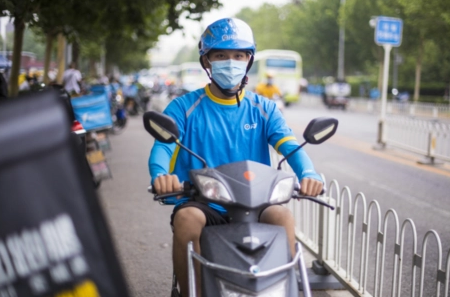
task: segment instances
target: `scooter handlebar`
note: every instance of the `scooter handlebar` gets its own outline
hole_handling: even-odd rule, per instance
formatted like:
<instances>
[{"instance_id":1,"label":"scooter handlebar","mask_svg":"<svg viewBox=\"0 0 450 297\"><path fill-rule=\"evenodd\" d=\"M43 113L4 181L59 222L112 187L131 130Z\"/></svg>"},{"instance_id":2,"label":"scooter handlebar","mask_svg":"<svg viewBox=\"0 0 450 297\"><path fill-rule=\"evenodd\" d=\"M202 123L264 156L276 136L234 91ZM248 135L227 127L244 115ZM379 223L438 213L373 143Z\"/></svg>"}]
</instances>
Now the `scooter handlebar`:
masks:
<instances>
[{"instance_id":1,"label":"scooter handlebar","mask_svg":"<svg viewBox=\"0 0 450 297\"><path fill-rule=\"evenodd\" d=\"M182 182L183 186L183 190L162 194L157 194L156 190L153 186L153 185L148 186L148 192L154 194L153 200L156 201L162 200L169 197L178 196L182 195L185 196L191 196L193 195L192 190L193 192L193 188L190 182L186 181Z\"/></svg>"},{"instance_id":2,"label":"scooter handlebar","mask_svg":"<svg viewBox=\"0 0 450 297\"><path fill-rule=\"evenodd\" d=\"M296 184L294 187L294 192L293 190L292 198L299 199L297 200L304 199L309 200L324 206L328 207L332 210L336 209L335 208L335 207L315 197L311 196L303 195L299 194L301 187L301 185L300 184ZM323 195L326 191L325 187L324 187L319 195Z\"/></svg>"},{"instance_id":3,"label":"scooter handlebar","mask_svg":"<svg viewBox=\"0 0 450 297\"><path fill-rule=\"evenodd\" d=\"M168 193L162 194L157 194L155 189L151 184L148 188L148 192L155 194L152 200L157 201L170 197L183 195L181 196L192 196L195 190L190 182L185 181L183 184L183 190L175 192ZM291 197L297 199L304 199L312 201L324 206L329 207L332 211L336 208L331 205L317 198L312 196L308 196L299 194L300 189L300 185L298 184L294 187L294 191ZM321 195L326 191L323 189L320 195Z\"/></svg>"}]
</instances>

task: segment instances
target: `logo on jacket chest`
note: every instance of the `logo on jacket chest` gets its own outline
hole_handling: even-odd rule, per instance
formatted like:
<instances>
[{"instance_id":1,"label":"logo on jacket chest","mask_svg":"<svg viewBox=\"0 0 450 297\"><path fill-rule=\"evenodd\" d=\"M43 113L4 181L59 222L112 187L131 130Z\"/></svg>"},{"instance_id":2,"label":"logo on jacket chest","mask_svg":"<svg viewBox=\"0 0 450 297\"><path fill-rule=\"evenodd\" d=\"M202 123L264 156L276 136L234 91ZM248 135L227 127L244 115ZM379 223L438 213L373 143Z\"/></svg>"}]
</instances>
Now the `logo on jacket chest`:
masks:
<instances>
[{"instance_id":1,"label":"logo on jacket chest","mask_svg":"<svg viewBox=\"0 0 450 297\"><path fill-rule=\"evenodd\" d=\"M257 123L254 123L250 124L246 124L244 125L244 129L247 130L256 129L257 127Z\"/></svg>"}]
</instances>

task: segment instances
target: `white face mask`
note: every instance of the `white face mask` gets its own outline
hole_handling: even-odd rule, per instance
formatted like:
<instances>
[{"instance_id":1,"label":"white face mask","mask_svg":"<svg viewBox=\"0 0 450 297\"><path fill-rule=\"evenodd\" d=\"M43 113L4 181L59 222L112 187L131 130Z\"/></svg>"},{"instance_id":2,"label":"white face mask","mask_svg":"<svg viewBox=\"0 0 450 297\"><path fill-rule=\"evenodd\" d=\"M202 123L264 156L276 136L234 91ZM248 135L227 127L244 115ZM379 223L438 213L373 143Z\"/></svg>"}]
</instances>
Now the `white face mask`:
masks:
<instances>
[{"instance_id":1,"label":"white face mask","mask_svg":"<svg viewBox=\"0 0 450 297\"><path fill-rule=\"evenodd\" d=\"M246 74L248 61L239 61L231 59L230 60L216 61L210 62L211 66L211 74L212 78L221 88L226 89L232 89L241 82Z\"/></svg>"}]
</instances>

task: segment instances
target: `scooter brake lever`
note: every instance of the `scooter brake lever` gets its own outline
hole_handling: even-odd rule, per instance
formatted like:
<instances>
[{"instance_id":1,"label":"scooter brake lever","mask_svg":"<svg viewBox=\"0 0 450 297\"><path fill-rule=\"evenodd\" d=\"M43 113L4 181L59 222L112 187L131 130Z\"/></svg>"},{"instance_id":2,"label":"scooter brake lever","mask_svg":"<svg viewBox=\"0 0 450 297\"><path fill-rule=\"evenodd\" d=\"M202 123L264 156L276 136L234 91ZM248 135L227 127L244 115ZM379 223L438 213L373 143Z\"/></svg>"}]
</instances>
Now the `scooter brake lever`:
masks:
<instances>
[{"instance_id":1,"label":"scooter brake lever","mask_svg":"<svg viewBox=\"0 0 450 297\"><path fill-rule=\"evenodd\" d=\"M315 202L319 204L327 207L331 209L332 210L336 209L335 208L335 207L321 200L311 196L301 196L300 199L305 199Z\"/></svg>"},{"instance_id":2,"label":"scooter brake lever","mask_svg":"<svg viewBox=\"0 0 450 297\"><path fill-rule=\"evenodd\" d=\"M174 192L163 194L158 194L154 195L153 200L156 201L164 199L170 197L184 195L185 193L185 191L177 191L179 192Z\"/></svg>"},{"instance_id":3,"label":"scooter brake lever","mask_svg":"<svg viewBox=\"0 0 450 297\"><path fill-rule=\"evenodd\" d=\"M315 202L319 204L327 207L334 211L335 207L315 197L302 195L298 194L298 192L295 193L293 193L292 198L299 199L297 200L304 199L309 200Z\"/></svg>"}]
</instances>

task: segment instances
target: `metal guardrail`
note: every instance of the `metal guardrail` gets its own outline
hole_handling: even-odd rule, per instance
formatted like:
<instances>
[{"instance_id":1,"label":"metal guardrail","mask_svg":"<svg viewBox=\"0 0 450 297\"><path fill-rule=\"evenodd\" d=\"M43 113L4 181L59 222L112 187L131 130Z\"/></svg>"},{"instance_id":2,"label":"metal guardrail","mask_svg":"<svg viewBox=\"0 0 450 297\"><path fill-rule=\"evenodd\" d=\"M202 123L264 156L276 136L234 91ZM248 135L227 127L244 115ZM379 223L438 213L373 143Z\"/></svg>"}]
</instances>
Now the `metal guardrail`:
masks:
<instances>
[{"instance_id":1,"label":"metal guardrail","mask_svg":"<svg viewBox=\"0 0 450 297\"><path fill-rule=\"evenodd\" d=\"M404 103L390 101L386 105L387 110L387 114L410 116L436 119L440 118L445 119L450 119L450 104L439 104L425 103L403 102ZM380 113L381 108L381 104L380 100L371 100L364 98L350 98L348 105L348 110L373 113ZM301 94L301 104L307 106L324 106L321 97L317 95L307 94Z\"/></svg>"},{"instance_id":2,"label":"metal guardrail","mask_svg":"<svg viewBox=\"0 0 450 297\"><path fill-rule=\"evenodd\" d=\"M424 235L419 253L416 228L414 222L410 219L406 219L400 227L397 212L390 208L383 217L378 203L375 199L368 204L363 193L358 193L353 200L350 189L346 187L340 189L338 182L334 180L328 185L328 194L320 198L336 207L335 212L309 201L291 201L288 206L294 214L297 238L318 260L326 269L340 281L353 296L372 296L376 297L387 296L386 291L390 291L390 296L404 296L404 290L409 291L408 296L416 296L417 290L420 297L429 296L429 291L425 292L425 282L432 283L435 291L435 296L441 296L441 286L445 287L443 296L449 297L450 249L447 253L447 257L443 259L442 243L438 234L435 230L430 230ZM437 259L429 260L427 254L430 238L434 238L437 246ZM406 268L404 263L411 263L409 270L410 280L406 287L404 277ZM277 164L281 157L273 151L271 155L272 164ZM387 237L388 229L394 227L395 236ZM392 274L386 268L387 264L387 258L392 259L390 266ZM285 161L281 169L293 171ZM431 275L425 275L425 269L435 269ZM372 218L373 212L378 220L375 227ZM368 274L369 266L374 269L374 273ZM389 277L391 281L385 284L384 280ZM408 247L405 242L406 235L409 242ZM419 283L416 276L420 270ZM374 286L369 293L369 284ZM376 229L375 234L371 233L372 228ZM387 251L386 246L394 247ZM375 235L376 241L370 241ZM393 226L389 223L393 220Z\"/></svg>"},{"instance_id":3,"label":"metal guardrail","mask_svg":"<svg viewBox=\"0 0 450 297\"><path fill-rule=\"evenodd\" d=\"M411 151L423 155L429 159L430 163L434 163L435 159L440 159L446 161L450 161L450 124L441 123L433 121L422 120L396 116L390 116L386 118L386 131L385 140L387 144Z\"/></svg>"},{"instance_id":4,"label":"metal guardrail","mask_svg":"<svg viewBox=\"0 0 450 297\"><path fill-rule=\"evenodd\" d=\"M436 164L436 159L448 162L450 162L450 122L437 122L442 119L450 118L450 105L444 104L409 103L387 102L387 116L384 129L383 141L386 144L416 153L424 156L428 161L420 161L421 163L432 164ZM379 112L380 108L380 102L371 100L361 99L351 99L349 105L348 109L356 111L374 113ZM302 98L302 104L309 106L323 105L319 96L306 94Z\"/></svg>"}]
</instances>

